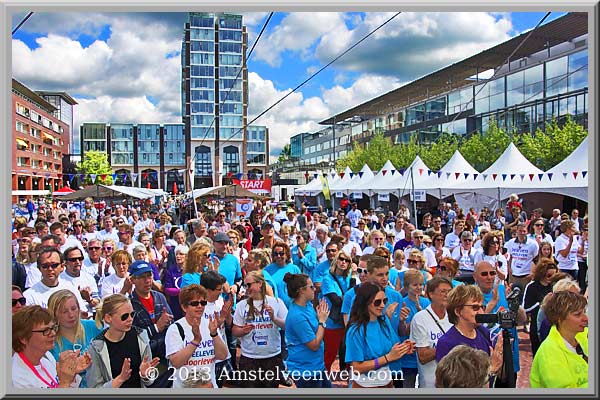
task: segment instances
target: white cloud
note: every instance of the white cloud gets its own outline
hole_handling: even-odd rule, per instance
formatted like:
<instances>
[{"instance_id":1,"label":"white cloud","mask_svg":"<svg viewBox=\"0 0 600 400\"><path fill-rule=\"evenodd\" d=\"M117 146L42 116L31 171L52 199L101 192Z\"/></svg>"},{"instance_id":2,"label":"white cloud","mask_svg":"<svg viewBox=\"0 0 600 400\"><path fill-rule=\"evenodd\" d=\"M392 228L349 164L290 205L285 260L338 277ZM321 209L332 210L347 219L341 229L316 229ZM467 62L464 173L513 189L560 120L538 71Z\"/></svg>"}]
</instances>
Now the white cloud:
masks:
<instances>
[{"instance_id":1,"label":"white cloud","mask_svg":"<svg viewBox=\"0 0 600 400\"><path fill-rule=\"evenodd\" d=\"M289 13L272 32L258 44L255 50L255 59L264 61L268 64L275 67L280 66L282 61L282 53L287 51L298 52L304 57L307 57L307 50L324 34L336 26L345 24L342 13L327 12L308 13L304 12Z\"/></svg>"}]
</instances>

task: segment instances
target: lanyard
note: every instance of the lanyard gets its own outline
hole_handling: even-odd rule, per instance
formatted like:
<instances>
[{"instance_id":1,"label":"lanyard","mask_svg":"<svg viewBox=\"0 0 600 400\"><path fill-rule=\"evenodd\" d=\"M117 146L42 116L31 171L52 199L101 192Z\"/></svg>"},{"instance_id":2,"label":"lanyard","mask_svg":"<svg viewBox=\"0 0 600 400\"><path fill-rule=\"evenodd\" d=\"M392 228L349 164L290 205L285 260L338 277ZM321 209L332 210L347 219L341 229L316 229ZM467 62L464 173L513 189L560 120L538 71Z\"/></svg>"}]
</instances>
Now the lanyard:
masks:
<instances>
[{"instance_id":1,"label":"lanyard","mask_svg":"<svg viewBox=\"0 0 600 400\"><path fill-rule=\"evenodd\" d=\"M36 376L38 378L45 384L50 388L57 388L58 386L58 382L52 378L48 371L45 368L40 361L40 366L42 370L50 380L50 382L46 381L39 373L37 370L31 363L22 353L18 353L20 357L28 368L33 371L33 372Z\"/></svg>"}]
</instances>

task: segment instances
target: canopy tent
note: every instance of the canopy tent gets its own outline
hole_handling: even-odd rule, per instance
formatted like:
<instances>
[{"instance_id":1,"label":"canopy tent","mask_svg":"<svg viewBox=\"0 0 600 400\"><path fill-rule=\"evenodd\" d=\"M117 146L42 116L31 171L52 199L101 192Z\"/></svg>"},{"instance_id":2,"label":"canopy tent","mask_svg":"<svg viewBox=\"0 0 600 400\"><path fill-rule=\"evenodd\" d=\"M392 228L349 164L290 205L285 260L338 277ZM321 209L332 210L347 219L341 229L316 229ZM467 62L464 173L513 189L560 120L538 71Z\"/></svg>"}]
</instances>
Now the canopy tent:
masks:
<instances>
[{"instance_id":1,"label":"canopy tent","mask_svg":"<svg viewBox=\"0 0 600 400\"><path fill-rule=\"evenodd\" d=\"M151 189L137 188L124 186L95 184L69 194L66 194L61 197L62 200L82 200L88 197L97 198L131 197L138 199L146 199L168 194L160 189Z\"/></svg>"},{"instance_id":2,"label":"canopy tent","mask_svg":"<svg viewBox=\"0 0 600 400\"><path fill-rule=\"evenodd\" d=\"M343 190L348 194L358 192L363 192L367 194L370 192L363 190L369 187L371 183L375 176L372 171L366 163L358 173L353 173L353 176L350 181L346 183L347 187L337 190Z\"/></svg>"},{"instance_id":3,"label":"canopy tent","mask_svg":"<svg viewBox=\"0 0 600 400\"><path fill-rule=\"evenodd\" d=\"M348 167L345 168L345 169L340 175L339 179L335 180L329 184L329 187L331 192L342 191L347 187L347 185L351 180L352 179L351 174L354 175L353 174L352 170Z\"/></svg>"},{"instance_id":4,"label":"canopy tent","mask_svg":"<svg viewBox=\"0 0 600 400\"><path fill-rule=\"evenodd\" d=\"M439 181L436 174L430 174L431 169L425 164L421 158L417 155L409 167L405 170L394 174L391 179L385 180L381 179L373 185L372 192L379 193L390 193L395 195L400 198L408 194L413 190L427 190L429 194L438 197L439 187Z\"/></svg>"},{"instance_id":5,"label":"canopy tent","mask_svg":"<svg viewBox=\"0 0 600 400\"><path fill-rule=\"evenodd\" d=\"M67 194L75 192L75 190L67 186L63 186L62 188L57 190L52 193L54 197L55 196L63 196Z\"/></svg>"},{"instance_id":6,"label":"canopy tent","mask_svg":"<svg viewBox=\"0 0 600 400\"><path fill-rule=\"evenodd\" d=\"M464 157L457 149L448 162L438 171L437 175L439 179L438 183L442 186L451 185L469 186L477 177L479 173Z\"/></svg>"},{"instance_id":7,"label":"canopy tent","mask_svg":"<svg viewBox=\"0 0 600 400\"><path fill-rule=\"evenodd\" d=\"M211 196L221 198L235 198L233 197L260 199L264 197L250 191L249 190L237 185L224 185L222 186L211 187L207 188L195 189L192 191L186 193L187 198L193 196L194 199Z\"/></svg>"},{"instance_id":8,"label":"canopy tent","mask_svg":"<svg viewBox=\"0 0 600 400\"><path fill-rule=\"evenodd\" d=\"M310 182L303 186L294 190L294 194L298 196L317 196L322 190L321 174L316 175Z\"/></svg>"}]
</instances>

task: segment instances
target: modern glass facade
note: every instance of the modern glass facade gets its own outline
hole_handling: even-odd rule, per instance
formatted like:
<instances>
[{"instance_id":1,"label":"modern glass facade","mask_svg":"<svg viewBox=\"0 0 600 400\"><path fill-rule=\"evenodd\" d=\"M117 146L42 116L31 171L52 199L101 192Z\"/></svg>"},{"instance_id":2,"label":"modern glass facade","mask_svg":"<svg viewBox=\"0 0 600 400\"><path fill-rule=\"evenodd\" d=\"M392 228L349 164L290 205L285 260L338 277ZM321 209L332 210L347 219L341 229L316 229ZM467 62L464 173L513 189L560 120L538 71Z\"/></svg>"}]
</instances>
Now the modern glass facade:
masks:
<instances>
[{"instance_id":1,"label":"modern glass facade","mask_svg":"<svg viewBox=\"0 0 600 400\"><path fill-rule=\"evenodd\" d=\"M262 166L266 165L267 156L267 129L263 126L249 126L247 132L247 164L249 168L255 166Z\"/></svg>"},{"instance_id":2,"label":"modern glass facade","mask_svg":"<svg viewBox=\"0 0 600 400\"><path fill-rule=\"evenodd\" d=\"M100 123L83 123L81 129L82 133L83 148L83 152L92 151L96 151L107 152L107 145L106 124Z\"/></svg>"},{"instance_id":3,"label":"modern glass facade","mask_svg":"<svg viewBox=\"0 0 600 400\"><path fill-rule=\"evenodd\" d=\"M111 154L110 161L111 165L126 165L134 163L134 144L133 140L134 134L133 130L134 130L133 124L114 124L110 123L110 132L111 138L110 142L111 148Z\"/></svg>"},{"instance_id":4,"label":"modern glass facade","mask_svg":"<svg viewBox=\"0 0 600 400\"><path fill-rule=\"evenodd\" d=\"M163 140L164 152L164 162L165 166L174 166L185 165L185 156L186 152L185 143L184 124L164 124L164 136Z\"/></svg>"},{"instance_id":5,"label":"modern glass facade","mask_svg":"<svg viewBox=\"0 0 600 400\"><path fill-rule=\"evenodd\" d=\"M137 141L138 165L143 166L155 166L160 164L160 126L157 124L139 124L137 127Z\"/></svg>"}]
</instances>

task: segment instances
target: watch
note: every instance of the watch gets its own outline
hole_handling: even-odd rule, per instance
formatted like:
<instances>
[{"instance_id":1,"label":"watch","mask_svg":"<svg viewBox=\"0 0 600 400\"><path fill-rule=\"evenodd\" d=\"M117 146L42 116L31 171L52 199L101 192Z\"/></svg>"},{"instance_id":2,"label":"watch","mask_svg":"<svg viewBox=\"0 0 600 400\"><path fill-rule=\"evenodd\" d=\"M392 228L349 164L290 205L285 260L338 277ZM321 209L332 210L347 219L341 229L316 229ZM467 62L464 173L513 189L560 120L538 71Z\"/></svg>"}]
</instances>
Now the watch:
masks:
<instances>
[{"instance_id":1,"label":"watch","mask_svg":"<svg viewBox=\"0 0 600 400\"><path fill-rule=\"evenodd\" d=\"M324 322L320 322L317 324L323 326L323 328L326 328L326 323Z\"/></svg>"}]
</instances>

